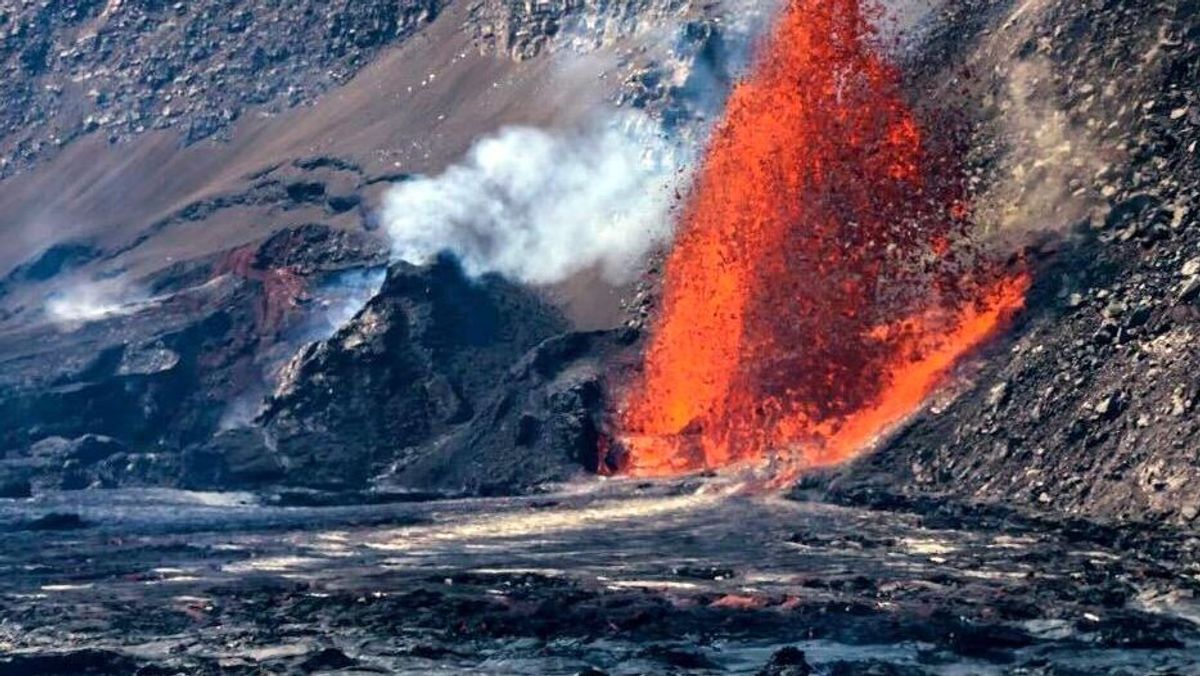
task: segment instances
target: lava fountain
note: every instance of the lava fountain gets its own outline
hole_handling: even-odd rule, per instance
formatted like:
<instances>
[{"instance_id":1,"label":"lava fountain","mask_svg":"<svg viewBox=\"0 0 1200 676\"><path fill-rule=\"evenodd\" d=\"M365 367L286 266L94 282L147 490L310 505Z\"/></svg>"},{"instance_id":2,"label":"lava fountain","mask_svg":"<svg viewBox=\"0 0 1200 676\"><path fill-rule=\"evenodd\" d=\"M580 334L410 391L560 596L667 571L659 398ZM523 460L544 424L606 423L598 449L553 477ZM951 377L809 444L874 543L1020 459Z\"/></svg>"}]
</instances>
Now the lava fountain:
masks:
<instances>
[{"instance_id":1,"label":"lava fountain","mask_svg":"<svg viewBox=\"0 0 1200 676\"><path fill-rule=\"evenodd\" d=\"M677 241L667 262L660 313L645 354L644 370L624 395L616 415L618 466L629 474L650 476L769 461L781 475L850 458L922 405L961 358L989 338L1023 303L1029 278L992 262L973 241L971 213L950 153L934 151L900 92L898 73L877 48L872 20L879 15L863 0L790 0L758 51L749 76L734 89L687 200Z\"/></svg>"}]
</instances>

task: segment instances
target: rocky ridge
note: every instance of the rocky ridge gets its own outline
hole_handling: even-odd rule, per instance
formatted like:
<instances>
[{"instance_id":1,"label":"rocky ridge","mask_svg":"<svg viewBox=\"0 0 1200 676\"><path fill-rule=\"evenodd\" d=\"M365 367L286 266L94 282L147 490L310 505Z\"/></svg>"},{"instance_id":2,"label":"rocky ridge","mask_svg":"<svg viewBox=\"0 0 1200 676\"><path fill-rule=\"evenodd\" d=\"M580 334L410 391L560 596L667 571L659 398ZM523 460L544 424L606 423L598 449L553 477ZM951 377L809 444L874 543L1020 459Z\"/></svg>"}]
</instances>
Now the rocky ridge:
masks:
<instances>
[{"instance_id":1,"label":"rocky ridge","mask_svg":"<svg viewBox=\"0 0 1200 676\"><path fill-rule=\"evenodd\" d=\"M442 259L425 270L400 263L392 267L380 292L358 315L328 340L308 345L285 366L279 385L265 406L261 421L272 446L286 461L290 482L315 487L360 488L389 466L395 472L418 461L443 467L436 439L477 418L509 369L538 344L568 329L560 314L531 293L497 277L469 280L452 260ZM425 483L410 482L409 488L459 488L433 479ZM483 469L476 480L485 480L491 470ZM508 489L530 485L526 479Z\"/></svg>"},{"instance_id":2,"label":"rocky ridge","mask_svg":"<svg viewBox=\"0 0 1200 676\"><path fill-rule=\"evenodd\" d=\"M0 474L8 482L54 488L174 483L180 481L180 451L247 417L267 390L282 362L303 343L325 336L340 293L370 293L371 284L361 276L364 265L382 265L387 253L373 238L310 224L281 232L257 244L175 266L142 281L147 297L103 310L103 316L49 321L0 333L0 420L4 420L0 443ZM72 449L98 436L112 439L105 454L86 453L81 457Z\"/></svg>"}]
</instances>

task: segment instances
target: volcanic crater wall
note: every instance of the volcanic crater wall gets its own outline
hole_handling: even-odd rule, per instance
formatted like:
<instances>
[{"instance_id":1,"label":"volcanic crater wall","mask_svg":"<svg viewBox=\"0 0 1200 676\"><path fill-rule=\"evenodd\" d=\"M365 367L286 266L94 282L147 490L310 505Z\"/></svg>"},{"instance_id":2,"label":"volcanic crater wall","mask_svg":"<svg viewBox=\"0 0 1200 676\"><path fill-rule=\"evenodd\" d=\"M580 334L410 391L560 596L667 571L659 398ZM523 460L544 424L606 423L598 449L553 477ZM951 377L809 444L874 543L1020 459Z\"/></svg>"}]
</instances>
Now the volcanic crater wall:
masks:
<instances>
[{"instance_id":1,"label":"volcanic crater wall","mask_svg":"<svg viewBox=\"0 0 1200 676\"><path fill-rule=\"evenodd\" d=\"M1035 261L1036 279L1026 312L1012 339L995 346L965 392L928 412L878 452L826 479L832 496L849 501L887 501L892 494L946 493L962 498L1094 516L1191 522L1200 508L1196 459L1200 444L1194 412L1198 383L1194 337L1200 329L1200 228L1196 217L1200 191L1200 106L1194 84L1199 76L1200 7L1194 2L1093 2L998 3L987 11L944 26L943 56L969 65L957 75L951 95L982 102L977 169L985 199L991 192L994 222ZM945 77L926 83L935 92L946 93ZM974 41L962 41L960 31L975 25ZM924 75L942 70L926 62Z\"/></svg>"},{"instance_id":2,"label":"volcanic crater wall","mask_svg":"<svg viewBox=\"0 0 1200 676\"><path fill-rule=\"evenodd\" d=\"M619 64L612 82L560 75L548 55L517 64L509 54L470 54L476 17L468 7L404 3L297 6L65 1L0 9L0 59L10 100L0 133L5 233L15 240L0 262L0 482L16 491L151 484L223 489L286 483L357 487L384 471L393 482L486 492L515 490L595 464L600 369L591 349L576 349L566 322L545 296L495 279L476 283L441 266L392 273L387 291L353 327L374 340L351 346L324 340L362 305L357 294L382 280L388 254L375 208L388 187L456 160L475 138L508 124L569 125L594 101L633 91L622 102L644 110L672 99L679 83L659 76L679 64ZM680 32L673 5L630 3L602 7L585 3L511 8L514 17L537 10L522 35L542 44L567 38L555 25L587 26L601 9L629 18L581 48L628 52L636 15L673 17L664 30L687 47L684 61L718 31L700 10L697 32ZM263 421L255 421L286 363L295 388L279 391ZM470 470L447 472L446 461L485 448ZM513 454L515 438L532 461L487 462L487 453ZM369 402L357 381L374 386Z\"/></svg>"}]
</instances>

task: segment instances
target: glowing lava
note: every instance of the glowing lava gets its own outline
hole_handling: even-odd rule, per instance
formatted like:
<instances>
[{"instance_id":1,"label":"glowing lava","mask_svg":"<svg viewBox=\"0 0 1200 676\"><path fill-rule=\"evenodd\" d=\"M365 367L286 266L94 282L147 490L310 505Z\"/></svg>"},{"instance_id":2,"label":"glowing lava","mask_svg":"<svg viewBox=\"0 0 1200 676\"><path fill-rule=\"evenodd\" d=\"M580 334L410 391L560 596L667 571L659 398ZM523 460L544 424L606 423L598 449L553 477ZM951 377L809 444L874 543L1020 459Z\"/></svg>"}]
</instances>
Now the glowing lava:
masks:
<instances>
[{"instance_id":1,"label":"glowing lava","mask_svg":"<svg viewBox=\"0 0 1200 676\"><path fill-rule=\"evenodd\" d=\"M918 408L935 390L958 360L993 334L1022 304L1029 280L1022 274L1002 276L971 247L970 218L957 177L927 150L915 118L900 97L897 73L876 51L870 13L861 0L790 0L752 67L751 75L734 89L694 185L666 271L661 312L646 354L644 375L628 392L617 418L623 470L637 475L658 475L774 459L783 473L847 459Z\"/></svg>"}]
</instances>

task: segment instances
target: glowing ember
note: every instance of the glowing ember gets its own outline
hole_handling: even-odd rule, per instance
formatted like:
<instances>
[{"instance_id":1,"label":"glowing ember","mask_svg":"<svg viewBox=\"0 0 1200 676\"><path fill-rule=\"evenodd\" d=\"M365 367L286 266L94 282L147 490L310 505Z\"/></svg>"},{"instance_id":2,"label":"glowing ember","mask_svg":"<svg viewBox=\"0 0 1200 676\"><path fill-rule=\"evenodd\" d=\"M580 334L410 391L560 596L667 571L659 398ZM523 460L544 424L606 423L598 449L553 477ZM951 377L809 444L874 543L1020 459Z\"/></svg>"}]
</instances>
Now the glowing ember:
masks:
<instances>
[{"instance_id":1,"label":"glowing ember","mask_svg":"<svg viewBox=\"0 0 1200 676\"><path fill-rule=\"evenodd\" d=\"M1000 277L969 246L970 213L956 181L926 149L917 123L899 95L896 71L874 50L870 14L859 0L791 0L753 66L752 75L735 89L694 186L666 272L662 312L647 352L644 376L629 391L617 421L625 471L642 475L666 474L774 459L782 473L847 459L923 404L959 358L989 337L1022 304L1028 281L1024 275Z\"/></svg>"}]
</instances>

